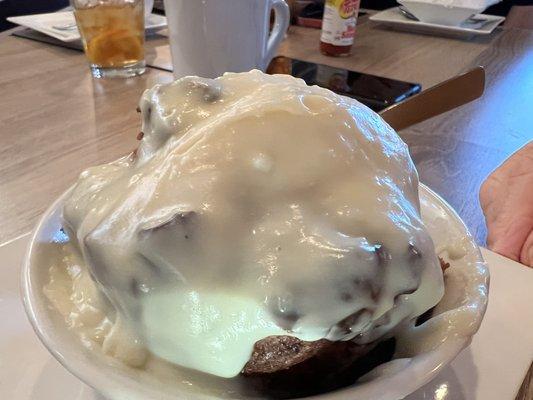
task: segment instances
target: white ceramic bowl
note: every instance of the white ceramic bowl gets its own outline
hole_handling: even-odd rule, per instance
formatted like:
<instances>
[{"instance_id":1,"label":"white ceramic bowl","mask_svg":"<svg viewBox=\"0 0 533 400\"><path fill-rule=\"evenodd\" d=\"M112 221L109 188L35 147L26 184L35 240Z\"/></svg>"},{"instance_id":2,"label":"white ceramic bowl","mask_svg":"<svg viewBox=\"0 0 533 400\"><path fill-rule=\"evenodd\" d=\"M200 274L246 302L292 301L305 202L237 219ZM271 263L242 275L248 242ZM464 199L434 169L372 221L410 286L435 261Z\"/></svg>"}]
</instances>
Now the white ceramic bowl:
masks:
<instances>
[{"instance_id":1,"label":"white ceramic bowl","mask_svg":"<svg viewBox=\"0 0 533 400\"><path fill-rule=\"evenodd\" d=\"M220 386L220 382L212 382L204 375L172 376L155 378L153 373L128 367L105 355L98 348L90 350L82 344L78 336L68 329L62 317L49 303L42 290L48 279L48 268L60 254L58 250L65 238L59 231L61 224L61 209L68 190L45 213L36 228L25 258L22 271L22 289L25 308L29 318L39 338L57 360L77 377L111 400L166 400L186 398L192 400L221 398L221 390L226 392L225 398L244 398L236 393L227 393L227 388ZM433 348L419 349L413 354L381 365L352 386L315 397L327 400L355 399L360 400L400 400L428 382L465 347L470 343L472 335L477 331L486 307L488 290L488 272L478 248L457 214L439 196L421 184L420 197L423 217L438 249L453 248L448 255L453 258L453 267L446 272L447 282L446 295L437 308L437 316L429 320L426 324L448 318L448 314L458 309L468 309L466 316L470 331L462 335L435 332L422 340L437 343ZM453 282L463 281L466 275L476 276L476 281L468 287L452 287ZM465 303L465 292L478 290L480 295L476 302Z\"/></svg>"},{"instance_id":2,"label":"white ceramic bowl","mask_svg":"<svg viewBox=\"0 0 533 400\"><path fill-rule=\"evenodd\" d=\"M422 22L442 25L455 26L460 25L470 17L475 14L481 13L486 7L469 7L449 6L422 1L412 0L398 0L398 2L407 8L409 12L410 12Z\"/></svg>"}]
</instances>

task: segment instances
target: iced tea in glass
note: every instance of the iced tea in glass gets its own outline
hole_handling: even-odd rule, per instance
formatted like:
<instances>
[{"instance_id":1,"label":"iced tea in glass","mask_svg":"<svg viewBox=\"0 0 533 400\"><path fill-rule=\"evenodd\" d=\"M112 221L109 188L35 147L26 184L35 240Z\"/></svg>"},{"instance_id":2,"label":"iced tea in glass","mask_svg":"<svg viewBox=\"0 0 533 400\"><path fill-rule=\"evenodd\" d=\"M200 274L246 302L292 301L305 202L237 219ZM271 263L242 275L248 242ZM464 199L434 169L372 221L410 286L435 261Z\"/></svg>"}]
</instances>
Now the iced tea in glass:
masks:
<instances>
[{"instance_id":1,"label":"iced tea in glass","mask_svg":"<svg viewBox=\"0 0 533 400\"><path fill-rule=\"evenodd\" d=\"M74 7L74 13L85 51L94 77L128 77L142 74L145 70L144 49L144 0L71 0Z\"/></svg>"}]
</instances>

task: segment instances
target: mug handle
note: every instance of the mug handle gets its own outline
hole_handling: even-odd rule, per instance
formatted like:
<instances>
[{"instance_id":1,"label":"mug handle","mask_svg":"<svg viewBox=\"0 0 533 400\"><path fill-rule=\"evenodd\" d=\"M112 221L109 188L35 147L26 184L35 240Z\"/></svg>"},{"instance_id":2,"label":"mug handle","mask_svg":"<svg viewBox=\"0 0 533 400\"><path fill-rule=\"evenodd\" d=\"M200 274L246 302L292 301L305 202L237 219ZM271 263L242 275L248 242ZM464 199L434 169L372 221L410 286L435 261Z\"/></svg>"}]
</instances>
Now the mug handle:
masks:
<instances>
[{"instance_id":1,"label":"mug handle","mask_svg":"<svg viewBox=\"0 0 533 400\"><path fill-rule=\"evenodd\" d=\"M280 43L283 39L289 25L290 19L290 14L289 7L285 0L270 0L270 4L269 11L274 9L275 17L273 28L267 42L265 54L263 58L263 69L266 69L274 56L277 49Z\"/></svg>"}]
</instances>

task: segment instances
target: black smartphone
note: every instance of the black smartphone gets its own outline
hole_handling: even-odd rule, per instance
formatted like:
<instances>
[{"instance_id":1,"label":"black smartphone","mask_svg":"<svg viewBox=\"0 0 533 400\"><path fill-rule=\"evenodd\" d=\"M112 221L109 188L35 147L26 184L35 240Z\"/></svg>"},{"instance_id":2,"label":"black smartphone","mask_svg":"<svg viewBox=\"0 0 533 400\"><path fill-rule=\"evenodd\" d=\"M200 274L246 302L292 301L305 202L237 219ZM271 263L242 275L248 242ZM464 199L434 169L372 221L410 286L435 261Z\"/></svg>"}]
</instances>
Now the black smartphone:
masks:
<instances>
[{"instance_id":1,"label":"black smartphone","mask_svg":"<svg viewBox=\"0 0 533 400\"><path fill-rule=\"evenodd\" d=\"M353 98L361 102L377 112L403 100L421 91L420 84L401 81L387 78L309 62L285 57L276 57L271 63L267 72L272 73L282 73L289 74L302 79L309 85L316 85L327 88L339 94Z\"/></svg>"}]
</instances>

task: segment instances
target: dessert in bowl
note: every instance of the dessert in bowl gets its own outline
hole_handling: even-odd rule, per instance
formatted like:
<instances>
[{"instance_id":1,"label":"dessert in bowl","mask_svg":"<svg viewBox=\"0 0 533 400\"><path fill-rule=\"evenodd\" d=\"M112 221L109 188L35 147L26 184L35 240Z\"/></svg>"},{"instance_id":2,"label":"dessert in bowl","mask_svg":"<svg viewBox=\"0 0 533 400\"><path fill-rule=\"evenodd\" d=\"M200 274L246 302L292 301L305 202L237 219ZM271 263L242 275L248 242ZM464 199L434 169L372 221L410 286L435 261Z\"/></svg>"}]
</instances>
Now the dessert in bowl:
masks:
<instances>
[{"instance_id":1,"label":"dessert in bowl","mask_svg":"<svg viewBox=\"0 0 533 400\"><path fill-rule=\"evenodd\" d=\"M379 116L358 102L287 76L271 76L256 72L226 75L214 80L189 77L145 91L141 99L142 131L138 150L123 159L84 171L76 184L49 209L36 231L25 262L23 281L27 311L41 339L69 370L110 398L263 397L342 396L348 389L362 398L401 398L421 385L465 346L480 324L487 302L488 274L475 244L455 213L428 189L421 185L405 144ZM438 255L450 260L452 265L443 273Z\"/></svg>"}]
</instances>

